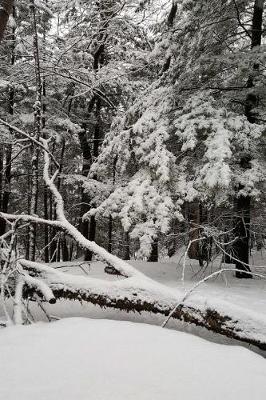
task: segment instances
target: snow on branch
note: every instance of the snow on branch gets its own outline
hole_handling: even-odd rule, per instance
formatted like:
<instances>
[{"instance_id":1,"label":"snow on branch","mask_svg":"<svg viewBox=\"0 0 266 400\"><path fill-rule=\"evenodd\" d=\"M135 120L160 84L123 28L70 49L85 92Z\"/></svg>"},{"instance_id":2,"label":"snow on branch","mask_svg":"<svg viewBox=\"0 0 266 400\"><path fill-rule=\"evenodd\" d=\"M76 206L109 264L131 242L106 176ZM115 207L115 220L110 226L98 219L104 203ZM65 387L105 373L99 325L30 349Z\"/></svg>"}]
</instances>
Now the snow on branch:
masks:
<instances>
[{"instance_id":1,"label":"snow on branch","mask_svg":"<svg viewBox=\"0 0 266 400\"><path fill-rule=\"evenodd\" d=\"M10 130L15 132L21 135L26 138L33 143L45 151L48 151L49 155L57 167L57 168L59 167L58 163L52 153L49 152L49 149L44 147L39 141L29 134L13 125L12 125L9 123L0 118L0 124L1 124L9 128Z\"/></svg>"},{"instance_id":2,"label":"snow on branch","mask_svg":"<svg viewBox=\"0 0 266 400\"><path fill-rule=\"evenodd\" d=\"M91 251L112 266L123 275L127 277L138 276L145 276L133 267L124 261L106 251L105 249L98 245L94 242L88 240L66 219L64 211L64 202L62 197L54 183L54 177L50 177L49 171L50 165L50 157L49 153L48 140L42 139L43 146L45 150L44 153L44 167L43 174L44 180L47 186L52 194L54 198L56 210L57 220L60 224L61 228L65 230L70 236L78 242L80 246Z\"/></svg>"},{"instance_id":3,"label":"snow on branch","mask_svg":"<svg viewBox=\"0 0 266 400\"><path fill-rule=\"evenodd\" d=\"M51 289L50 288L45 282L40 279L37 279L24 272L22 275L23 277L24 282L29 286L31 287L35 287L41 292L45 299L47 301L51 304L53 304L57 301L56 300Z\"/></svg>"}]
</instances>

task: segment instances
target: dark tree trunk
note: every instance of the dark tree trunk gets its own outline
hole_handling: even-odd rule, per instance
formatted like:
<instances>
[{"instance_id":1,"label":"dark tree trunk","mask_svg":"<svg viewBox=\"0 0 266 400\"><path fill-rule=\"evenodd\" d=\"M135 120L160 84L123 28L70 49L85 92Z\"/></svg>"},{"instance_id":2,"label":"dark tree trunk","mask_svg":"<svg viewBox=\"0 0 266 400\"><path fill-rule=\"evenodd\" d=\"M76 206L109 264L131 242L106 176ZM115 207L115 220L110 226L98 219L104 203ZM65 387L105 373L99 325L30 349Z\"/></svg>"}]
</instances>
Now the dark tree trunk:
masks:
<instances>
[{"instance_id":1,"label":"dark tree trunk","mask_svg":"<svg viewBox=\"0 0 266 400\"><path fill-rule=\"evenodd\" d=\"M44 247L45 245L44 254L44 258L46 263L50 262L49 261L49 226L47 225L48 226L44 226ZM48 191L46 187L44 187L43 204L44 202L44 218L47 219L48 219L49 215L49 206L48 202L49 200Z\"/></svg>"},{"instance_id":2,"label":"dark tree trunk","mask_svg":"<svg viewBox=\"0 0 266 400\"><path fill-rule=\"evenodd\" d=\"M11 189L10 191L11 175L11 169L12 149L12 145L8 144L6 148L6 155L5 162L4 181L4 189L2 203L2 209L4 213L7 213L8 209L10 195Z\"/></svg>"},{"instance_id":3,"label":"dark tree trunk","mask_svg":"<svg viewBox=\"0 0 266 400\"><path fill-rule=\"evenodd\" d=\"M67 261L71 260L69 258L69 252L66 239L66 235L63 233L61 237L61 249L62 259L63 261Z\"/></svg>"},{"instance_id":4,"label":"dark tree trunk","mask_svg":"<svg viewBox=\"0 0 266 400\"><path fill-rule=\"evenodd\" d=\"M177 1L173 1L172 6L169 13L168 18L168 26L171 27L172 27L177 13Z\"/></svg>"},{"instance_id":5,"label":"dark tree trunk","mask_svg":"<svg viewBox=\"0 0 266 400\"><path fill-rule=\"evenodd\" d=\"M158 239L154 239L153 244L152 242L151 252L147 260L149 262L158 262Z\"/></svg>"},{"instance_id":6,"label":"dark tree trunk","mask_svg":"<svg viewBox=\"0 0 266 400\"><path fill-rule=\"evenodd\" d=\"M245 273L245 271L250 271L249 265L249 251L250 229L251 199L249 195L245 196L241 195L235 199L236 211L236 220L235 235L237 239L234 245L234 249L235 255L238 260L235 264L237 269L243 270L243 272L236 272L236 277L241 278L252 278L252 275ZM262 20L264 4L264 0L255 0L253 14L251 38L251 49L261 45L262 29ZM259 65L255 62L253 66L253 71L248 80L247 86L250 90L246 98L245 113L247 120L251 123L256 123L256 116L254 112L255 107L258 105L258 95L252 89L254 86L254 75L259 71ZM250 168L251 155L247 155L240 160L240 165L241 169L246 170ZM238 186L238 192L242 190L243 186Z\"/></svg>"},{"instance_id":7,"label":"dark tree trunk","mask_svg":"<svg viewBox=\"0 0 266 400\"><path fill-rule=\"evenodd\" d=\"M31 22L33 38L33 50L35 74L36 94L36 100L33 106L34 116L34 130L33 134L34 138L38 141L41 136L42 122L41 118L42 106L42 84L40 68L40 54L39 49L38 24L36 13L35 4L34 0L30 0ZM31 185L30 214L33 215L37 213L39 193L39 181L38 177L39 169L39 148L32 144L31 149L31 164L32 174ZM35 224L30 223L29 228L29 259L34 261L36 256L36 228Z\"/></svg>"},{"instance_id":8,"label":"dark tree trunk","mask_svg":"<svg viewBox=\"0 0 266 400\"><path fill-rule=\"evenodd\" d=\"M207 222L207 214L206 209L201 203L196 202L189 205L188 215L189 225L189 236L190 246L188 250L188 255L190 259L194 259L199 261L199 265L202 266L204 265L204 261L209 262L211 255L211 247L212 243L211 239L203 236L204 232L203 231L202 224Z\"/></svg>"},{"instance_id":9,"label":"dark tree trunk","mask_svg":"<svg viewBox=\"0 0 266 400\"><path fill-rule=\"evenodd\" d=\"M11 175L12 153L12 144L7 144L4 150L5 156L5 169L3 163L3 159L0 161L2 162L1 169L3 171L3 175L1 171L1 189L4 188L3 193L1 192L1 207L0 209L7 214L10 197L11 189ZM14 102L15 92L13 87L9 88L8 101L8 113L13 116L14 113ZM15 47L15 27L13 27L11 37L12 42L11 45L11 52L10 56L11 66L15 65L15 55L14 51ZM2 219L0 222L0 235L4 234L6 227L6 221ZM15 9L13 6L11 11L13 12L13 17L15 17ZM11 136L12 134L12 130L10 130Z\"/></svg>"},{"instance_id":10,"label":"dark tree trunk","mask_svg":"<svg viewBox=\"0 0 266 400\"><path fill-rule=\"evenodd\" d=\"M124 246L123 257L122 255L123 260L130 260L130 240L129 233L127 232L125 232L124 239Z\"/></svg>"},{"instance_id":11,"label":"dark tree trunk","mask_svg":"<svg viewBox=\"0 0 266 400\"><path fill-rule=\"evenodd\" d=\"M1 0L0 3L0 42L2 41L6 28L9 17L11 14L13 10L14 2L14 0Z\"/></svg>"},{"instance_id":12,"label":"dark tree trunk","mask_svg":"<svg viewBox=\"0 0 266 400\"><path fill-rule=\"evenodd\" d=\"M56 257L56 261L59 262L61 261L61 238L60 235L57 241L57 246Z\"/></svg>"},{"instance_id":13,"label":"dark tree trunk","mask_svg":"<svg viewBox=\"0 0 266 400\"><path fill-rule=\"evenodd\" d=\"M50 230L48 225L44 225L44 247L45 245L44 252L44 258L46 263L50 262L49 261L49 234ZM44 129L46 124L46 85L45 78L43 78L43 98L44 100L42 106L42 129ZM47 219L49 218L49 200L48 189L45 184L44 189L43 196L44 214L44 218ZM43 135L46 140L46 135L44 131ZM44 44L45 42L45 32L44 34Z\"/></svg>"},{"instance_id":14,"label":"dark tree trunk","mask_svg":"<svg viewBox=\"0 0 266 400\"><path fill-rule=\"evenodd\" d=\"M113 220L112 216L109 216L108 225L108 247L107 249L109 253L112 253L112 238L113 224Z\"/></svg>"},{"instance_id":15,"label":"dark tree trunk","mask_svg":"<svg viewBox=\"0 0 266 400\"><path fill-rule=\"evenodd\" d=\"M244 271L250 271L250 268L244 264L249 264L249 243L250 235L249 231L250 221L250 196L240 196L237 200L237 206L238 213L241 209L243 215L239 215L238 218L237 224L235 229L237 233L238 238L234 246L234 257L238 259L235 263L236 269L244 270L242 272L236 271L236 278L249 278L253 276Z\"/></svg>"},{"instance_id":16,"label":"dark tree trunk","mask_svg":"<svg viewBox=\"0 0 266 400\"><path fill-rule=\"evenodd\" d=\"M82 175L85 177L88 175L92 161L91 147L90 147L87 135L88 135L87 129L84 124L83 130L79 134L79 138L83 159L82 171ZM90 210L90 198L88 193L82 188L81 204L80 211L80 218L79 229L85 238L89 238L89 224L87 220L82 219L83 215ZM84 258L87 262L91 259L91 255L88 252L88 250L85 250Z\"/></svg>"},{"instance_id":17,"label":"dark tree trunk","mask_svg":"<svg viewBox=\"0 0 266 400\"><path fill-rule=\"evenodd\" d=\"M3 147L1 144L0 149L0 210L2 210L2 204L3 186L3 165L4 167L3 158ZM1 236L4 232L4 229L2 229L2 219L0 219L0 228Z\"/></svg>"},{"instance_id":18,"label":"dark tree trunk","mask_svg":"<svg viewBox=\"0 0 266 400\"><path fill-rule=\"evenodd\" d=\"M111 215L109 216L108 227L108 252L111 253L112 253L112 244L113 226L113 219ZM112 183L114 188L116 177L116 168L118 157L115 157L113 164L112 179Z\"/></svg>"},{"instance_id":19,"label":"dark tree trunk","mask_svg":"<svg viewBox=\"0 0 266 400\"><path fill-rule=\"evenodd\" d=\"M188 255L190 259L200 260L199 249L199 241L198 241L200 234L199 235L200 215L199 204L197 203L196 203L189 204L188 208L189 233L189 236L190 246L188 250Z\"/></svg>"},{"instance_id":20,"label":"dark tree trunk","mask_svg":"<svg viewBox=\"0 0 266 400\"><path fill-rule=\"evenodd\" d=\"M89 226L89 234L88 239L91 241L95 241L96 231L96 220L94 216L91 216ZM90 250L86 250L85 255L85 261L91 261L92 259L93 254Z\"/></svg>"},{"instance_id":21,"label":"dark tree trunk","mask_svg":"<svg viewBox=\"0 0 266 400\"><path fill-rule=\"evenodd\" d=\"M177 1L173 1L172 6L169 13L167 23L169 28L171 29L173 26L174 21L176 17L177 11ZM163 65L161 73L167 72L171 64L172 57L170 56L169 55L165 61L164 65Z\"/></svg>"},{"instance_id":22,"label":"dark tree trunk","mask_svg":"<svg viewBox=\"0 0 266 400\"><path fill-rule=\"evenodd\" d=\"M99 151L100 143L102 139L101 118L101 99L97 96L95 107L95 113L96 121L94 130L93 147L93 159L96 160L99 154ZM91 241L95 241L96 233L96 220L94 216L91 216L89 226L89 240ZM88 251L87 250L85 258L87 261L91 261L92 257L92 252ZM92 178L97 179L96 175ZM94 204L90 204L91 207Z\"/></svg>"},{"instance_id":23,"label":"dark tree trunk","mask_svg":"<svg viewBox=\"0 0 266 400\"><path fill-rule=\"evenodd\" d=\"M102 22L102 25L99 31L97 40L98 45L93 56L93 68L96 75L104 64L105 58L105 42L107 38L107 27L110 20L114 14L114 4L113 0L107 0L103 4L97 3L99 8L99 15ZM91 115L94 111L95 126L94 124L93 140L92 153L93 160L97 159L99 153L99 149L103 136L102 122L101 120L102 102L101 98L96 92L91 100L88 109L88 119ZM83 231L84 236L91 241L95 241L96 233L96 220L94 216L91 216L89 222L81 222L81 226L80 230ZM82 199L82 203L87 203L88 205L85 212L87 212L94 206L89 196L84 197L84 192L83 190ZM92 258L92 254L89 250L85 250L85 261L90 261ZM87 138L84 138L82 145L83 159L84 161L84 156L83 145L89 149L90 149ZM84 214L84 210L81 210L81 219ZM94 174L93 179L97 180L97 176ZM92 160L90 157L90 167Z\"/></svg>"},{"instance_id":24,"label":"dark tree trunk","mask_svg":"<svg viewBox=\"0 0 266 400\"><path fill-rule=\"evenodd\" d=\"M50 227L49 244L49 260L50 262L54 262L55 261L56 247L56 235L57 231L54 227ZM49 200L47 205L49 206L49 219L53 220L54 218L55 213L52 196L51 193L48 193Z\"/></svg>"},{"instance_id":25,"label":"dark tree trunk","mask_svg":"<svg viewBox=\"0 0 266 400\"><path fill-rule=\"evenodd\" d=\"M94 130L93 142L93 146L92 151L93 159L96 160L99 154L99 150L100 144L102 140L101 107L102 107L101 100L98 96L96 96L95 103L95 116L96 120ZM96 233L96 221L95 216L91 216L90 218L88 234L88 239L91 241L95 241ZM87 261L91 261L92 259L92 252L86 249L85 254L85 260ZM93 205L90 198L88 198L89 205L88 207L89 209L94 206ZM97 180L97 176L95 175L94 174L93 179Z\"/></svg>"}]
</instances>

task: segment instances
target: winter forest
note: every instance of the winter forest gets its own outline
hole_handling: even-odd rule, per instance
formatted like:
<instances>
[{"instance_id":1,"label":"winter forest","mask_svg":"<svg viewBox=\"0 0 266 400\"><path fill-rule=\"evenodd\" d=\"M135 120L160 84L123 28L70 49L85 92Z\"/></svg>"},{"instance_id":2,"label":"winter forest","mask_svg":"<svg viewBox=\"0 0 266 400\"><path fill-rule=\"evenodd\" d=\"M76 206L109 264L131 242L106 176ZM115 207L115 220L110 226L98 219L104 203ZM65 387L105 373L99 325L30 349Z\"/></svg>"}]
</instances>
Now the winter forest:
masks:
<instances>
[{"instance_id":1,"label":"winter forest","mask_svg":"<svg viewBox=\"0 0 266 400\"><path fill-rule=\"evenodd\" d=\"M0 0L0 358L0 400L175 400L251 400L264 400L266 393L266 173L266 1L255 0Z\"/></svg>"}]
</instances>

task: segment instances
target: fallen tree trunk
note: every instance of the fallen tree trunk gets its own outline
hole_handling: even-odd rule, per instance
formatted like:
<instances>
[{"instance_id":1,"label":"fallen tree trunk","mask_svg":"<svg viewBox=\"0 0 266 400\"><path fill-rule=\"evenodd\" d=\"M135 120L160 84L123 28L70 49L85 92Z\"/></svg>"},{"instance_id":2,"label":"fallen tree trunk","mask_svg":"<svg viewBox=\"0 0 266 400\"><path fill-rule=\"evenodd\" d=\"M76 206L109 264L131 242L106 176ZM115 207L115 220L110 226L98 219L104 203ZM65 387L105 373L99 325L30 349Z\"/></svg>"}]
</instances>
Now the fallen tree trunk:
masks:
<instances>
[{"instance_id":1,"label":"fallen tree trunk","mask_svg":"<svg viewBox=\"0 0 266 400\"><path fill-rule=\"evenodd\" d=\"M243 332L238 326L238 320L234 320L229 316L221 314L214 309L208 308L203 311L190 306L182 305L176 309L176 310L172 316L173 319L179 320L187 323L191 323L208 330L245 343L256 346L262 350L266 350L266 341L262 341L251 337L248 332ZM159 302L155 303L147 300L134 299L126 297L122 298L117 298L110 296L98 294L82 290L72 290L74 289L65 287L59 288L55 288L51 287L55 297L58 299L63 299L85 301L101 307L109 307L128 312L147 312L156 314L160 314L166 317L169 315L172 310L171 306L167 307Z\"/></svg>"},{"instance_id":2,"label":"fallen tree trunk","mask_svg":"<svg viewBox=\"0 0 266 400\"><path fill-rule=\"evenodd\" d=\"M207 308L203 311L190 306L180 305L171 317L175 319L194 324L197 326L205 328L210 331L223 335L229 338L238 340L245 343L256 346L262 350L266 350L266 336L264 341L254 338L237 326L239 321L227 315L220 314L219 312L211 308ZM130 299L127 297L117 299L115 297L77 290L75 292L70 288L65 287L52 289L55 297L59 299L67 299L85 301L101 307L109 307L129 312L136 312L140 313L144 311L156 314L160 314L166 317L169 315L172 310L172 306L167 307L159 302L154 303L148 300Z\"/></svg>"},{"instance_id":3,"label":"fallen tree trunk","mask_svg":"<svg viewBox=\"0 0 266 400\"><path fill-rule=\"evenodd\" d=\"M176 306L183 297L183 293L178 296L174 296L168 288L146 277L144 280L136 277L121 279L113 281L106 281L82 276L72 275L67 273L63 273L46 266L44 267L40 264L38 268L39 278L44 279L46 284L50 287L56 299L64 299L88 302L104 308L111 308L129 312L147 312L155 314L159 314L166 317L172 312L171 318L193 324L197 326L202 327L210 331L257 347L262 350L266 350L266 322L262 320L253 318L253 315L246 312L236 306L229 303L217 303L214 307L212 304L208 305L206 299L194 294L192 299ZM36 263L32 267L29 261L21 260L23 267L36 272ZM27 295L32 293L29 289ZM228 308L228 312L224 311Z\"/></svg>"}]
</instances>

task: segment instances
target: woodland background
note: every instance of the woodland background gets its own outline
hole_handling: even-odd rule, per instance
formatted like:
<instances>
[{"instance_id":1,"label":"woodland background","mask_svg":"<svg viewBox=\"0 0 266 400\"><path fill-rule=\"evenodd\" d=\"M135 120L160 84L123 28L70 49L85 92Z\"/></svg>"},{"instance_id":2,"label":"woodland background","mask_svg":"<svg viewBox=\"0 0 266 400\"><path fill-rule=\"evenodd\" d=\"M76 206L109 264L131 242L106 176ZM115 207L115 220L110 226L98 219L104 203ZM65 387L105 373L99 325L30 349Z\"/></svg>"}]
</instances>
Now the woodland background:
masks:
<instances>
[{"instance_id":1,"label":"woodland background","mask_svg":"<svg viewBox=\"0 0 266 400\"><path fill-rule=\"evenodd\" d=\"M0 208L3 213L26 213L52 220L56 218L53 199L42 180L43 160L38 147L28 138L19 136L18 128L38 141L40 137L51 140L50 150L60 167L56 183L64 198L67 217L86 237L125 259L140 257L155 261L161 255L173 255L178 247L190 244L189 254L202 264L223 250L234 257L238 269L248 269L250 248L264 246L265 106L265 53L263 19L263 1L176 1L120 1L114 0L88 1L38 1L3 1L3 11L7 5L10 15L7 30L1 45L0 86L1 127L0 178ZM30 225L20 228L17 240L20 248L30 260L41 259L45 261L67 260L82 256L82 252L62 230L47 226ZM6 218L0 219L0 235L6 231ZM86 251L85 260L91 260L92 252ZM220 244L222 250L215 245L216 239ZM239 271L240 276L249 277Z\"/></svg>"},{"instance_id":2,"label":"woodland background","mask_svg":"<svg viewBox=\"0 0 266 400\"><path fill-rule=\"evenodd\" d=\"M234 319L234 310L217 306L201 308L199 303L183 307L193 287L179 301L125 260L138 259L155 262L183 251L183 279L187 257L196 260L204 274L210 264L218 260L218 269L211 277L231 271L233 266L224 268L227 263L234 264L236 277L265 279L262 265L258 271L251 266L250 255L263 249L265 238L265 55L264 0L147 1L120 0L74 1L35 0L15 2L6 0L0 2L0 33L1 47L0 70L0 172L1 304L13 300L15 323L31 320L24 299L36 300L34 290L52 304L57 298L78 299L121 310L147 311L167 316L184 320L237 339L263 347L266 342L264 336L254 335L252 323L241 325L242 320ZM99 259L105 262L105 272L120 275L126 278L109 283L88 278L77 278L57 271L51 263L77 260L88 262ZM4 307L6 317L10 319L8 309Z\"/></svg>"}]
</instances>

